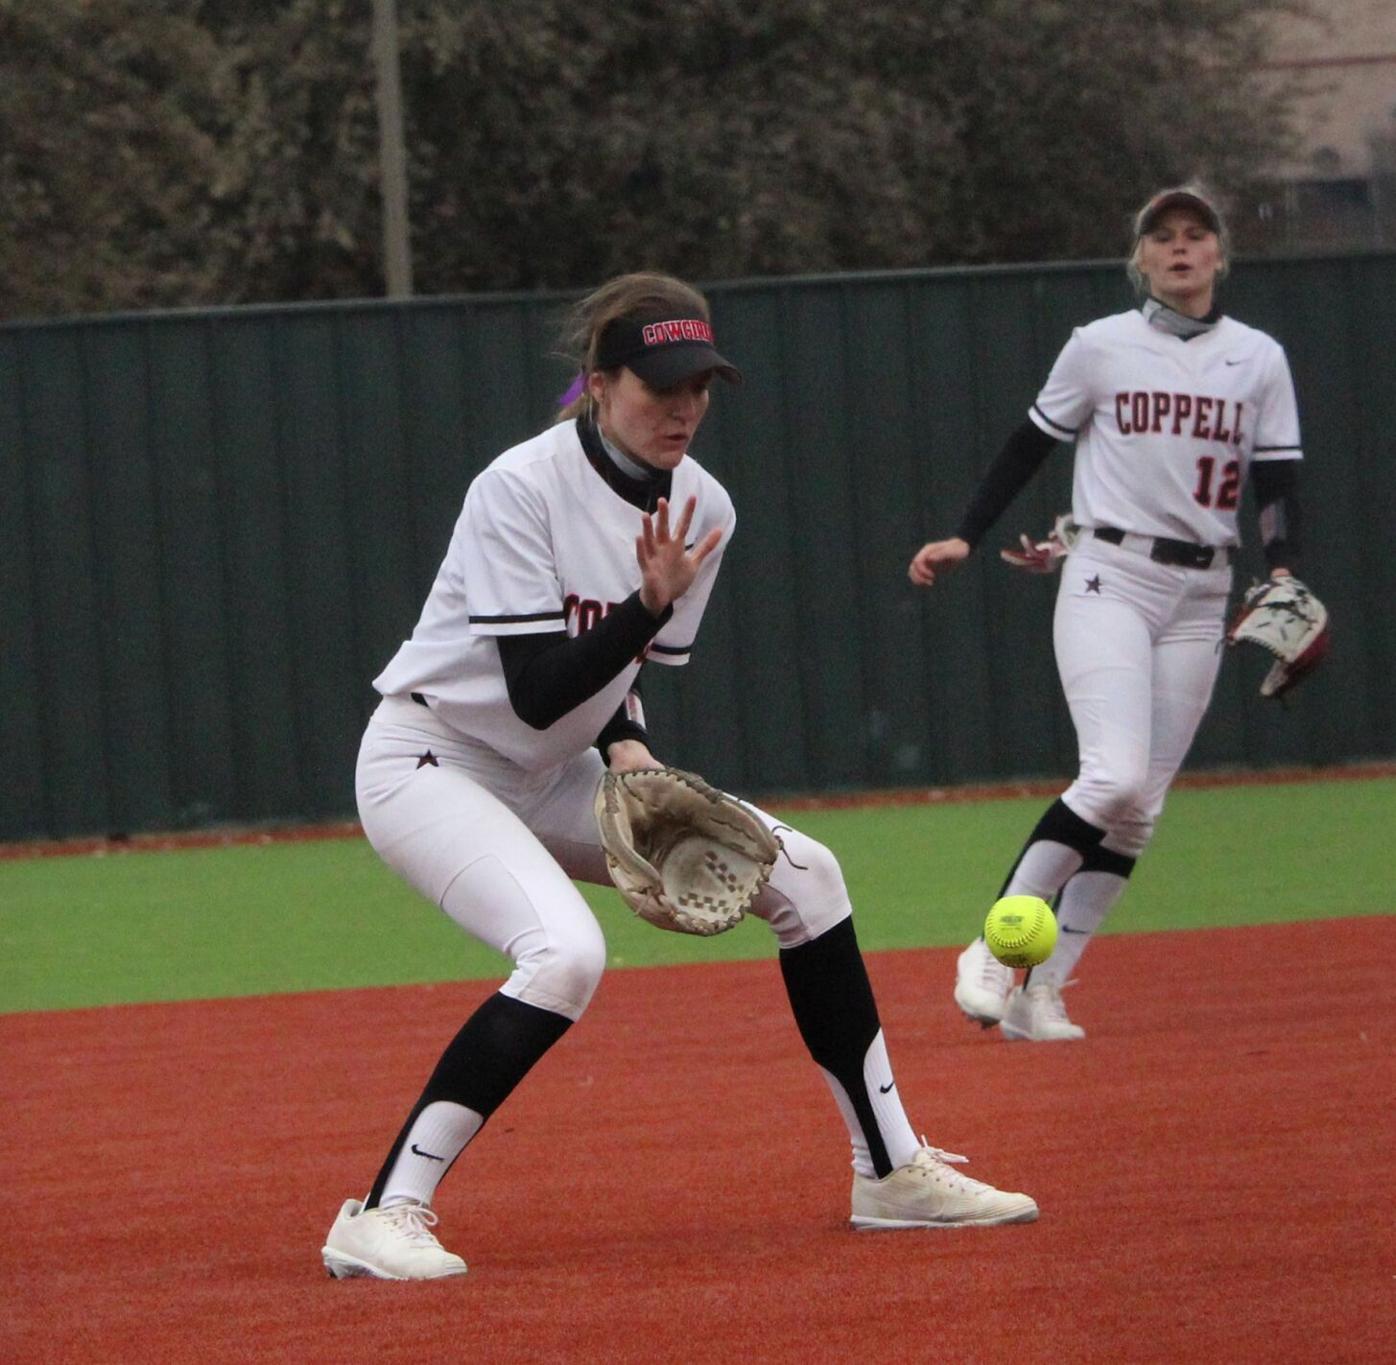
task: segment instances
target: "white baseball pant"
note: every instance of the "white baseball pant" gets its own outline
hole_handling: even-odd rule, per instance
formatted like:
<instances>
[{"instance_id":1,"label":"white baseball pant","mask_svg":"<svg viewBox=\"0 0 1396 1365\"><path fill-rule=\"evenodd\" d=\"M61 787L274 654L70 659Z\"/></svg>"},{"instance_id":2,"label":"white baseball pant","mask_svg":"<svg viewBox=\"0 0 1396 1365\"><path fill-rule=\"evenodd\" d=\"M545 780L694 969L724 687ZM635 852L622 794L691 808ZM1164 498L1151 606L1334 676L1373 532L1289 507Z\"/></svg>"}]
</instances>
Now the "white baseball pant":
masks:
<instances>
[{"instance_id":1,"label":"white baseball pant","mask_svg":"<svg viewBox=\"0 0 1396 1365\"><path fill-rule=\"evenodd\" d=\"M509 957L515 965L502 993L576 1021L589 1003L605 966L605 943L597 920L571 879L611 886L597 834L593 802L604 765L595 748L541 774L525 771L482 744L444 725L429 709L407 698L389 697L382 701L365 729L356 772L357 806L366 836L383 860L470 934ZM785 849L752 912L769 923L783 949L809 942L852 914L839 863L828 849L753 807L770 828L777 829Z\"/></svg>"},{"instance_id":2,"label":"white baseball pant","mask_svg":"<svg viewBox=\"0 0 1396 1365\"><path fill-rule=\"evenodd\" d=\"M1063 566L1054 619L1054 645L1060 678L1076 731L1080 756L1080 773L1061 798L1079 817L1108 832L1101 845L1127 856L1138 856L1149 842L1169 788L1185 758L1211 699L1220 663L1231 571L1225 560L1207 570L1159 564L1145 554L1084 535Z\"/></svg>"}]
</instances>

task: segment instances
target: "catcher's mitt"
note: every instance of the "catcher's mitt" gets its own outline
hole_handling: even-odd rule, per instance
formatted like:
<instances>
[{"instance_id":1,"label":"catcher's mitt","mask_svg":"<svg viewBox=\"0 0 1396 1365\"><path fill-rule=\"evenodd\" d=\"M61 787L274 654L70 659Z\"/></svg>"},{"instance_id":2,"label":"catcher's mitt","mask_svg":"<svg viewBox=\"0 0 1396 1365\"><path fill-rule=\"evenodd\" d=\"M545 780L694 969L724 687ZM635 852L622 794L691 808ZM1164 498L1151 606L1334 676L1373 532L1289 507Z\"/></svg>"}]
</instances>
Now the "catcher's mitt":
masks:
<instances>
[{"instance_id":1,"label":"catcher's mitt","mask_svg":"<svg viewBox=\"0 0 1396 1365\"><path fill-rule=\"evenodd\" d=\"M1254 585L1246 594L1226 635L1227 643L1254 642L1274 656L1274 663L1259 686L1263 697L1281 697L1313 669L1327 653L1330 637L1327 609L1302 582L1292 577L1283 577Z\"/></svg>"},{"instance_id":2,"label":"catcher's mitt","mask_svg":"<svg viewBox=\"0 0 1396 1365\"><path fill-rule=\"evenodd\" d=\"M609 871L618 891L636 913L659 928L701 935L718 934L738 924L768 878L781 845L760 820L738 802L692 773L668 767L604 774L595 797L595 813Z\"/></svg>"}]
</instances>

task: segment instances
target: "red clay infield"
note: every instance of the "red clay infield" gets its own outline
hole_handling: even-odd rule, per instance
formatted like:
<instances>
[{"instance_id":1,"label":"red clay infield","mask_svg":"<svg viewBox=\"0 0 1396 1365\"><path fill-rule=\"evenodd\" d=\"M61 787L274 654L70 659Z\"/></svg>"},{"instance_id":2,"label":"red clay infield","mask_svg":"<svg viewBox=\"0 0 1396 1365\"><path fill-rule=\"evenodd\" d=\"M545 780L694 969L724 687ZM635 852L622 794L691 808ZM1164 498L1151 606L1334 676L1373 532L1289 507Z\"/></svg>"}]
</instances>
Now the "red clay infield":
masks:
<instances>
[{"instance_id":1,"label":"red clay infield","mask_svg":"<svg viewBox=\"0 0 1396 1365\"><path fill-rule=\"evenodd\" d=\"M871 956L894 1064L913 1119L937 1143L972 1155L971 1173L1036 1195L1043 1217L1029 1227L860 1235L847 1230L847 1146L829 1094L799 1046L772 963L612 972L585 1020L549 1055L463 1159L439 1195L443 1240L471 1263L464 1279L414 1285L325 1279L317 1251L340 1200L365 1190L384 1146L444 1041L489 987L478 983L0 1017L6 1225L0 1244L0 1357L7 1361L824 1361L1388 1361L1396 1331L1396 1249L1391 1196L1396 989L1379 943L1392 923L1370 919L1181 934L1107 937L1094 946L1069 1003L1091 1036L1079 1045L1009 1045L964 1023L949 1000L950 949Z\"/></svg>"}]
</instances>

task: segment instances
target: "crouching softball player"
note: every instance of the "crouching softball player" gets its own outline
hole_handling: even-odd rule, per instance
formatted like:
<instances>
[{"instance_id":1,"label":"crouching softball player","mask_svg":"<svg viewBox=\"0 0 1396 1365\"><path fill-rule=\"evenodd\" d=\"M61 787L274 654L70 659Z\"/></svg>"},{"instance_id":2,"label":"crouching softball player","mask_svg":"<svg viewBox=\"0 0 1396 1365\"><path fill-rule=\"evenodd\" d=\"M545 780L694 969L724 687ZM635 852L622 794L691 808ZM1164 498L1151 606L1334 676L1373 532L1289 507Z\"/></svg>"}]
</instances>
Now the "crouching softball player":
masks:
<instances>
[{"instance_id":1,"label":"crouching softball player","mask_svg":"<svg viewBox=\"0 0 1396 1365\"><path fill-rule=\"evenodd\" d=\"M711 380L741 378L715 348L705 299L667 275L630 275L611 280L576 307L569 344L582 361L584 388L550 429L499 456L470 486L447 553L415 630L374 684L383 697L364 734L355 782L362 827L379 856L467 932L513 959L513 973L448 1043L363 1198L346 1200L321 1250L331 1275L422 1280L465 1273L466 1262L437 1242L433 1203L438 1184L534 1064L583 1015L606 963L603 933L572 879L609 885L592 804L605 764L618 771L655 766L635 685L642 661L686 663L735 520L729 495L686 452L709 404ZM1030 1222L1039 1210L1027 1195L1001 1192L953 1169L962 1159L919 1141L901 1105L839 866L828 849L781 824L784 852L754 908L775 934L783 978L799 1032L832 1091L852 1142L852 1223L862 1229Z\"/></svg>"},{"instance_id":2,"label":"crouching softball player","mask_svg":"<svg viewBox=\"0 0 1396 1365\"><path fill-rule=\"evenodd\" d=\"M924 545L912 559L908 576L925 587L964 559L1059 442L1075 440L1071 522L1063 543L1047 542L1004 557L1045 572L1068 545L1054 615L1055 659L1078 739L1079 776L1039 819L1000 893L1056 900L1060 934L1052 956L1020 985L977 939L959 957L954 997L964 1014L1017 1040L1064 1041L1085 1036L1066 1014L1061 993L1086 946L1126 888L1212 696L1220 661L1242 489L1249 475L1255 491L1264 554L1272 577L1289 575L1299 548L1296 473L1301 454L1295 396L1285 353L1273 338L1220 313L1214 289L1228 267L1223 217L1205 193L1191 186L1159 192L1137 213L1129 273L1143 296L1142 307L1093 322L1073 332L1029 414L988 469L954 537Z\"/></svg>"}]
</instances>

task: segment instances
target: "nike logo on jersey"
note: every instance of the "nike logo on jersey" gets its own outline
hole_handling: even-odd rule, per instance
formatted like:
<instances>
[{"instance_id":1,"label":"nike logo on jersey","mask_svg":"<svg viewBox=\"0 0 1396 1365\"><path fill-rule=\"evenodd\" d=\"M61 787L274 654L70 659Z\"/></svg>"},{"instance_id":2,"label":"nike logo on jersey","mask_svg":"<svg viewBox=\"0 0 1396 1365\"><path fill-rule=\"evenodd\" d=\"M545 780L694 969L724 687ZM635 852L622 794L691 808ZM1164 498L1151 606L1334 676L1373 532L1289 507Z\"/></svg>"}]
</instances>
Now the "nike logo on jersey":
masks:
<instances>
[{"instance_id":1,"label":"nike logo on jersey","mask_svg":"<svg viewBox=\"0 0 1396 1365\"><path fill-rule=\"evenodd\" d=\"M1234 366L1244 363L1244 359L1233 359L1227 358L1224 362L1227 367Z\"/></svg>"},{"instance_id":2,"label":"nike logo on jersey","mask_svg":"<svg viewBox=\"0 0 1396 1365\"><path fill-rule=\"evenodd\" d=\"M425 1151L419 1148L414 1142L410 1149L413 1153L428 1159L444 1163L445 1158Z\"/></svg>"},{"instance_id":3,"label":"nike logo on jersey","mask_svg":"<svg viewBox=\"0 0 1396 1365\"><path fill-rule=\"evenodd\" d=\"M884 1094L884 1095L890 1093L895 1087L895 1082L890 1082L886 1085L879 1085L879 1093Z\"/></svg>"},{"instance_id":4,"label":"nike logo on jersey","mask_svg":"<svg viewBox=\"0 0 1396 1365\"><path fill-rule=\"evenodd\" d=\"M1089 930L1073 928L1062 923L1059 927L1062 933L1075 934L1088 934Z\"/></svg>"},{"instance_id":5,"label":"nike logo on jersey","mask_svg":"<svg viewBox=\"0 0 1396 1365\"><path fill-rule=\"evenodd\" d=\"M1086 580L1085 585L1085 592L1100 595L1102 590L1101 578L1097 575Z\"/></svg>"},{"instance_id":6,"label":"nike logo on jersey","mask_svg":"<svg viewBox=\"0 0 1396 1365\"><path fill-rule=\"evenodd\" d=\"M417 770L425 766L432 766L439 767L439 762L435 755L429 749L418 757L417 766Z\"/></svg>"}]
</instances>

